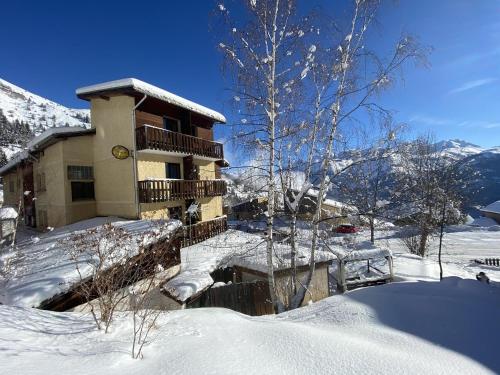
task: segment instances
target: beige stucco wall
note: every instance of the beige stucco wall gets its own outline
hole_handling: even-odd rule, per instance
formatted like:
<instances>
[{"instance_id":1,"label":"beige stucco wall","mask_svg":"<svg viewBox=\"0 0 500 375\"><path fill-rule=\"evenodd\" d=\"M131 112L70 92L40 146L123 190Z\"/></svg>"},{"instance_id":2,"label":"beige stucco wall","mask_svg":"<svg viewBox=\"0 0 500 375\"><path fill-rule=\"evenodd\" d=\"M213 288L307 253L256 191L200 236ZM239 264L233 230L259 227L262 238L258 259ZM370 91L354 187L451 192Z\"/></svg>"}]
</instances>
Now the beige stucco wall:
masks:
<instances>
[{"instance_id":1,"label":"beige stucco wall","mask_svg":"<svg viewBox=\"0 0 500 375\"><path fill-rule=\"evenodd\" d=\"M185 210L185 201L182 200L174 201L155 203L141 203L140 208L141 206L141 219L165 219L169 218L168 211L168 207L173 207L180 206L182 209L182 215L184 218Z\"/></svg>"},{"instance_id":2,"label":"beige stucco wall","mask_svg":"<svg viewBox=\"0 0 500 375\"><path fill-rule=\"evenodd\" d=\"M47 225L51 227L57 227L85 219L91 218L96 216L96 205L94 200L73 202L71 194L71 181L68 180L67 171L67 165L93 166L93 136L88 135L86 136L74 137L66 139L48 147L38 155L38 161L33 162L33 171L35 183L35 192L36 200L35 204L37 213L37 226L42 229L41 211L47 212ZM40 173L45 175L45 190L39 190L37 184L37 177Z\"/></svg>"},{"instance_id":3,"label":"beige stucco wall","mask_svg":"<svg viewBox=\"0 0 500 375\"><path fill-rule=\"evenodd\" d=\"M91 218L96 216L96 200L82 201L72 201L71 190L71 181L68 180L67 173L68 165L81 166L93 166L93 147L94 135L87 135L68 139L62 142L63 150L63 169L65 186L66 216L66 222L67 224L76 222L82 220Z\"/></svg>"},{"instance_id":4,"label":"beige stucco wall","mask_svg":"<svg viewBox=\"0 0 500 375\"><path fill-rule=\"evenodd\" d=\"M42 228L43 224L41 220L41 211L45 211L47 215L47 226L52 227L58 227L66 224L66 186L63 155L63 140L47 148L38 155L38 161L33 162L33 173L35 181L35 195L36 199L35 203L36 211L37 227ZM37 174L45 173L45 183L46 189L43 191L38 190L37 181Z\"/></svg>"},{"instance_id":5,"label":"beige stucco wall","mask_svg":"<svg viewBox=\"0 0 500 375\"><path fill-rule=\"evenodd\" d=\"M126 147L130 150L134 149L133 117L132 113L135 102L133 97L123 96L111 96L109 100L98 98L91 99L91 126L96 129L93 146L96 205L96 214L104 216L113 215L128 218L137 218L135 185L134 180L134 159L130 157L124 160L119 160L113 157L111 153L112 146L121 145Z\"/></svg>"},{"instance_id":6,"label":"beige stucco wall","mask_svg":"<svg viewBox=\"0 0 500 375\"><path fill-rule=\"evenodd\" d=\"M20 195L22 194L22 174L19 169L15 169L2 177L3 181L3 186L4 198L3 205L17 206L19 202ZM13 182L14 188L12 192L10 190L10 184L11 180Z\"/></svg>"},{"instance_id":7,"label":"beige stucco wall","mask_svg":"<svg viewBox=\"0 0 500 375\"><path fill-rule=\"evenodd\" d=\"M199 166L199 179L202 180L211 180L215 179L215 162L211 161L207 161L198 159L195 159L194 162L195 165Z\"/></svg>"},{"instance_id":8,"label":"beige stucco wall","mask_svg":"<svg viewBox=\"0 0 500 375\"><path fill-rule=\"evenodd\" d=\"M200 210L201 208L201 220L204 221L212 219L223 215L223 208L222 199L221 195L216 197L198 199L201 205Z\"/></svg>"},{"instance_id":9,"label":"beige stucco wall","mask_svg":"<svg viewBox=\"0 0 500 375\"><path fill-rule=\"evenodd\" d=\"M139 152L138 155L138 180L144 180L150 178L166 178L165 163L176 163L180 164L181 174L181 178L184 178L183 163L183 157L178 157Z\"/></svg>"}]
</instances>

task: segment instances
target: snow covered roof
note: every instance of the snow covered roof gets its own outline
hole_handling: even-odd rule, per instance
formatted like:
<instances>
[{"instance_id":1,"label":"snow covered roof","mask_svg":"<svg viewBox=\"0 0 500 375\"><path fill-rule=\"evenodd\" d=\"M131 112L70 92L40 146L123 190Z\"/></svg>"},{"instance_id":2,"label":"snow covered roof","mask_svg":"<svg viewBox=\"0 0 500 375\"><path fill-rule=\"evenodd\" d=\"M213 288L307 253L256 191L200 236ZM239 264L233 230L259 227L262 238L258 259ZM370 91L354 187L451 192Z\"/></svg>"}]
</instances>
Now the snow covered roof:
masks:
<instances>
[{"instance_id":1,"label":"snow covered roof","mask_svg":"<svg viewBox=\"0 0 500 375\"><path fill-rule=\"evenodd\" d=\"M212 285L214 281L210 274L219 267L239 266L265 273L267 272L266 242L260 235L253 234L231 229L221 234L195 245L181 249L181 272L176 276L162 285L162 290L177 301L183 303L197 296ZM287 246L275 243L275 248L273 262L275 271L286 269L290 267L290 252ZM308 265L310 253L307 247L297 246L297 266ZM317 263L326 262L334 259L334 255L328 252L317 250L315 258Z\"/></svg>"},{"instance_id":2,"label":"snow covered roof","mask_svg":"<svg viewBox=\"0 0 500 375\"><path fill-rule=\"evenodd\" d=\"M1 207L0 210L0 220L12 220L17 218L18 214L14 207Z\"/></svg>"},{"instance_id":3,"label":"snow covered roof","mask_svg":"<svg viewBox=\"0 0 500 375\"><path fill-rule=\"evenodd\" d=\"M327 198L323 200L323 205L341 209L345 209L351 211L357 211L357 209L353 206L328 198ZM316 188L312 188L307 191L306 196L314 197L317 198L320 191Z\"/></svg>"},{"instance_id":4,"label":"snow covered roof","mask_svg":"<svg viewBox=\"0 0 500 375\"><path fill-rule=\"evenodd\" d=\"M494 202L481 209L479 211L491 213L496 213L500 214L500 200L495 202Z\"/></svg>"},{"instance_id":5,"label":"snow covered roof","mask_svg":"<svg viewBox=\"0 0 500 375\"><path fill-rule=\"evenodd\" d=\"M168 238L176 232L181 225L181 221L171 220L165 222L144 220L125 220L115 217L97 217L58 228L50 232L31 238L25 233L19 233L18 252L8 252L0 254L0 264L5 264L7 258L17 272L0 291L0 303L29 307L36 306L56 295L67 292L73 285L81 280L75 264L79 264L82 278L90 275L92 271L86 254L82 254L77 263L70 255L70 237L75 234L91 228L96 228L106 223L112 223L116 227L120 227L129 234L121 249L124 256L133 257L140 251L141 247L145 247L157 240ZM151 231L157 233L156 237L150 235Z\"/></svg>"},{"instance_id":6,"label":"snow covered roof","mask_svg":"<svg viewBox=\"0 0 500 375\"><path fill-rule=\"evenodd\" d=\"M135 78L125 78L84 87L77 89L76 93L78 97L87 100L90 94L102 93L110 91L115 91L125 89L131 89L137 92L151 96L176 106L184 108L222 123L226 123L226 118L220 113L181 97L165 90L142 81Z\"/></svg>"},{"instance_id":7,"label":"snow covered roof","mask_svg":"<svg viewBox=\"0 0 500 375\"><path fill-rule=\"evenodd\" d=\"M26 149L15 154L12 157L0 170L0 176L24 160L29 159L29 153L32 152L39 151L47 147L56 142L56 139L95 133L95 129L89 129L77 126L78 127L60 127L50 128L34 138L28 143Z\"/></svg>"},{"instance_id":8,"label":"snow covered roof","mask_svg":"<svg viewBox=\"0 0 500 375\"><path fill-rule=\"evenodd\" d=\"M374 245L370 241L366 241L359 244L355 249L349 250L343 247L337 246L331 248L331 250L339 260L343 260L354 261L372 259L378 259L390 256L393 254L387 249L378 247Z\"/></svg>"}]
</instances>

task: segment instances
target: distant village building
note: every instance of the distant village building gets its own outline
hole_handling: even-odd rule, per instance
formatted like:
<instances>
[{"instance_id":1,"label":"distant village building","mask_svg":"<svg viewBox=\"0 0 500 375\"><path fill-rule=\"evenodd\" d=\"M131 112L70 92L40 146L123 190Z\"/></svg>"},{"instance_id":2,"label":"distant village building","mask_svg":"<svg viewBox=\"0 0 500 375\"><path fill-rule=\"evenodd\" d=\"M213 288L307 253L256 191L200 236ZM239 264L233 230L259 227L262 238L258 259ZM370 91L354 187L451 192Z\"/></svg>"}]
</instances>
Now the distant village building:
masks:
<instances>
[{"instance_id":1,"label":"distant village building","mask_svg":"<svg viewBox=\"0 0 500 375\"><path fill-rule=\"evenodd\" d=\"M327 198L323 200L322 205L321 219L326 221L334 225L347 224L349 223L348 215L352 214L357 212L357 208L332 199ZM315 188L311 188L303 197L299 205L298 214L299 219L311 221L316 211L319 191ZM286 203L285 206L285 213L289 214L292 212ZM290 191L289 194L289 199L293 202L293 197Z\"/></svg>"},{"instance_id":2,"label":"distant village building","mask_svg":"<svg viewBox=\"0 0 500 375\"><path fill-rule=\"evenodd\" d=\"M500 200L490 204L485 207L480 209L482 216L494 219L496 222L500 224Z\"/></svg>"},{"instance_id":3,"label":"distant village building","mask_svg":"<svg viewBox=\"0 0 500 375\"><path fill-rule=\"evenodd\" d=\"M252 199L232 206L230 215L231 219L236 220L258 220L264 218L264 214L267 210L267 197L259 197Z\"/></svg>"},{"instance_id":4,"label":"distant village building","mask_svg":"<svg viewBox=\"0 0 500 375\"><path fill-rule=\"evenodd\" d=\"M75 90L78 97L91 103L91 128L68 127L52 128L32 140L25 151L17 155L0 169L0 175L3 179L4 201L5 205L17 205L22 199L22 210L26 225L38 228L57 227L98 216L116 216L133 219L156 218L176 218L187 224L208 223L195 231L206 238L208 232L219 233L228 226L222 210L222 197L226 192L226 182L220 179L219 169L225 165L222 143L213 142L213 127L215 123L225 123L226 119L222 114L137 79L123 79L86 87ZM189 207L198 208L193 215L186 214Z\"/></svg>"}]
</instances>

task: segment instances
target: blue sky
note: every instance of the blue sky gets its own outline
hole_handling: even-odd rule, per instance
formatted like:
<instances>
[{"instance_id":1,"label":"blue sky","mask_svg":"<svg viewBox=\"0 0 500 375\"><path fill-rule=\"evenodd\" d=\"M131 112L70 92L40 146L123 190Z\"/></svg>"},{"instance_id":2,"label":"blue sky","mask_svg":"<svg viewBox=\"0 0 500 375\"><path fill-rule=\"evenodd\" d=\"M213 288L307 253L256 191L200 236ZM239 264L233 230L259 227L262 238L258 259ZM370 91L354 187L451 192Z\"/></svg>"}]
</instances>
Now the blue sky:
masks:
<instances>
[{"instance_id":1,"label":"blue sky","mask_svg":"<svg viewBox=\"0 0 500 375\"><path fill-rule=\"evenodd\" d=\"M87 103L77 99L73 91L78 87L109 80L127 77L136 77L223 112L231 120L227 86L221 71L217 35L210 30L210 18L216 2L208 0L160 1L87 1L9 1L2 4L0 67L0 77L35 93L70 107L86 107ZM386 2L379 15L378 44L382 50L403 31L417 35L421 42L434 48L430 58L431 68L406 68L404 76L405 82L379 98L382 104L395 111L397 120L411 124L415 134L431 130L438 139L460 138L487 147L500 145L500 1L488 0L402 0ZM329 8L342 1L329 0L316 0ZM220 138L226 137L225 128L219 125L216 135Z\"/></svg>"}]
</instances>

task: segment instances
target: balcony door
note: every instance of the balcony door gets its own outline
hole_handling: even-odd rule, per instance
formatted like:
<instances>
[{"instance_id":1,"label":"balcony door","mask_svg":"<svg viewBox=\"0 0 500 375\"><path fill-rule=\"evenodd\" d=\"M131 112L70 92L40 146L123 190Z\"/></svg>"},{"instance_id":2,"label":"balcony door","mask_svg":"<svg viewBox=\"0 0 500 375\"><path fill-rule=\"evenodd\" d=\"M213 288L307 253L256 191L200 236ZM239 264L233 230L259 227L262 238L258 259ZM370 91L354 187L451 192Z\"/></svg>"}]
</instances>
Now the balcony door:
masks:
<instances>
[{"instance_id":1,"label":"balcony door","mask_svg":"<svg viewBox=\"0 0 500 375\"><path fill-rule=\"evenodd\" d=\"M166 131L167 130L174 132L180 132L180 121L177 119L170 117L165 116L164 118L163 116L163 127Z\"/></svg>"}]
</instances>

